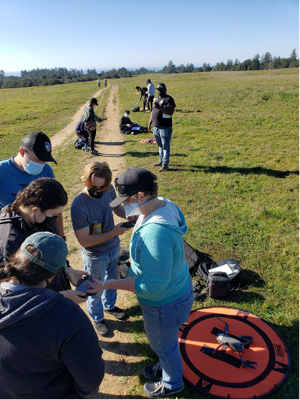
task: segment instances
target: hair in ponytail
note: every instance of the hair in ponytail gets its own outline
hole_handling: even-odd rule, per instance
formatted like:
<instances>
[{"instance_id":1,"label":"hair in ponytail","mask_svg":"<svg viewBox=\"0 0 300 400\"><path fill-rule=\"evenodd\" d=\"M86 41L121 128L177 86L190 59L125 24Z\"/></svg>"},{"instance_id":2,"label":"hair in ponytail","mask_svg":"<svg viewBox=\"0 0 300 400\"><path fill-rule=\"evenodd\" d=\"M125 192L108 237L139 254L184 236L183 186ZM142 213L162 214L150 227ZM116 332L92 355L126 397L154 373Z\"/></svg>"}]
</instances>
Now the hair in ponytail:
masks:
<instances>
[{"instance_id":1,"label":"hair in ponytail","mask_svg":"<svg viewBox=\"0 0 300 400\"><path fill-rule=\"evenodd\" d=\"M27 286L35 286L45 280L49 279L55 275L51 272L34 263L26 257L24 253L19 249L11 258L11 262L5 263L0 264L0 281L3 280L14 277L18 280L20 284L24 284ZM41 255L40 251L33 246L29 244L26 249L35 257L40 259Z\"/></svg>"}]
</instances>

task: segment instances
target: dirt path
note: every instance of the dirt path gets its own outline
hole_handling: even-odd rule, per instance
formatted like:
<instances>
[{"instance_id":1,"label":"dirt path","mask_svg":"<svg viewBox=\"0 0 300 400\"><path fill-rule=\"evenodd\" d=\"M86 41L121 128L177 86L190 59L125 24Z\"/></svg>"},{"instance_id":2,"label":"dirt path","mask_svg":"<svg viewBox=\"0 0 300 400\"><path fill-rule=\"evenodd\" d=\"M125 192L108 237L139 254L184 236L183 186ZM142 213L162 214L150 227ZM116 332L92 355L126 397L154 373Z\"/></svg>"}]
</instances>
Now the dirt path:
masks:
<instances>
[{"instance_id":1,"label":"dirt path","mask_svg":"<svg viewBox=\"0 0 300 400\"><path fill-rule=\"evenodd\" d=\"M100 386L100 390L97 398L135 398L130 393L132 389L139 384L139 380L136 374L136 364L142 360L142 357L129 354L134 346L134 342L132 334L128 333L132 317L125 321L116 321L112 317L104 315L111 333L108 337L99 337L99 343L103 351L103 357L106 362L106 373L103 381ZM124 142L118 126L119 118L118 110L117 85L112 85L106 106L106 116L108 120L103 122L98 129L95 141L95 148L99 151L99 156L93 157L91 160L107 161L113 174L113 179L126 169L123 146ZM66 139L70 135L74 136L75 128L77 123L83 114L84 104L72 118L72 122L63 129L51 137L51 142L54 147L61 145ZM72 252L68 256L71 266L76 269L82 269L82 261L80 247L72 230L67 233L67 239L68 249L72 248ZM124 309L129 309L135 298L133 294L119 291L116 305ZM85 302L81 307L89 317ZM97 91L93 97L98 97L104 89ZM79 187L78 192L82 189Z\"/></svg>"}]
</instances>

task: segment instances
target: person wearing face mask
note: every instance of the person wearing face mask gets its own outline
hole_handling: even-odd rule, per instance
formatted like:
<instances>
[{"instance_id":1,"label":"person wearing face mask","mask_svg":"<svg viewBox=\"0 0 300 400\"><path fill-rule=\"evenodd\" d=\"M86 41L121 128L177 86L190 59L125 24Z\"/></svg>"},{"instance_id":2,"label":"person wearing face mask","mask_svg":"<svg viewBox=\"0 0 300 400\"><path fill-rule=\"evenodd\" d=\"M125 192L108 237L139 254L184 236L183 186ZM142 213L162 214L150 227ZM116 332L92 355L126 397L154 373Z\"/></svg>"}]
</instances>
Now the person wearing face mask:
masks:
<instances>
[{"instance_id":1,"label":"person wearing face mask","mask_svg":"<svg viewBox=\"0 0 300 400\"><path fill-rule=\"evenodd\" d=\"M94 143L96 135L96 130L97 126L96 121L101 123L104 119L105 118L98 117L95 113L94 108L99 105L96 98L91 98L88 102L88 104L84 111L84 115L88 117L88 121L85 123L87 128L88 136L88 149L92 155L99 155L98 151L94 149Z\"/></svg>"},{"instance_id":2,"label":"person wearing face mask","mask_svg":"<svg viewBox=\"0 0 300 400\"><path fill-rule=\"evenodd\" d=\"M114 208L120 206L123 202L126 213L134 214L140 213L132 233L130 244L130 253L131 267L127 278L119 280L108 280L100 281L94 277L95 286L88 293L111 289L124 290L135 292L143 314L145 331L151 347L160 359L153 365L146 366L143 371L144 376L151 380L144 385L145 394L149 397L154 398L165 397L184 390L183 373L180 353L178 346L178 333L180 326L186 322L189 316L193 302L193 293L189 269L185 259L183 237L187 230L184 216L181 211L174 203L163 197L158 197L158 190L157 177L149 170L142 168L131 168L124 172L114 181L119 195L109 205Z\"/></svg>"},{"instance_id":3,"label":"person wearing face mask","mask_svg":"<svg viewBox=\"0 0 300 400\"><path fill-rule=\"evenodd\" d=\"M6 160L0 162L0 210L5 206L13 202L18 192L26 187L31 182L41 177L46 177L55 178L53 171L49 164L46 162L53 162L57 164L51 153L52 148L50 139L47 135L40 131L35 131L28 134L22 139L18 154ZM62 215L60 213L55 224L59 236L64 237L64 231Z\"/></svg>"},{"instance_id":4,"label":"person wearing face mask","mask_svg":"<svg viewBox=\"0 0 300 400\"><path fill-rule=\"evenodd\" d=\"M130 134L134 134L147 131L147 128L140 126L139 124L133 123L132 122L129 117L130 113L130 111L129 110L125 110L124 114L121 118L119 122L119 125L120 133L125 134L123 133Z\"/></svg>"},{"instance_id":5,"label":"person wearing face mask","mask_svg":"<svg viewBox=\"0 0 300 400\"><path fill-rule=\"evenodd\" d=\"M148 125L148 131L150 132L152 123L153 125L153 134L157 144L159 148L159 161L153 164L155 166L161 166L158 172L166 171L169 169L170 147L172 131L172 116L174 112L176 105L174 100L171 96L166 93L167 89L164 83L160 83L156 86L159 93L158 97L154 99L153 104L153 108Z\"/></svg>"},{"instance_id":6,"label":"person wearing face mask","mask_svg":"<svg viewBox=\"0 0 300 400\"><path fill-rule=\"evenodd\" d=\"M16 197L12 204L5 206L0 213L0 261L10 261L13 254L19 249L26 238L35 232L46 231L56 233L55 223L58 217L61 213L68 200L67 194L61 184L53 178L40 178L30 183L25 189L18 192ZM71 290L70 281L75 287L79 279L84 275L83 271L75 270L69 267L57 275L50 288L61 293L75 302L79 304L87 300L80 297L83 293Z\"/></svg>"},{"instance_id":7,"label":"person wearing face mask","mask_svg":"<svg viewBox=\"0 0 300 400\"><path fill-rule=\"evenodd\" d=\"M84 270L87 274L98 277L102 280L113 279L117 280L119 277L117 266L116 256L120 248L119 236L129 229L121 227L122 223L114 224L113 212L118 216L122 218L126 218L123 205L119 205L112 210L108 204L116 198L115 190L111 184L112 176L111 170L106 162L92 162L85 167L82 174L81 179L84 185L84 189L74 198L71 208L71 219L75 235L81 247ZM125 319L125 312L116 306L117 293L115 289L98 292L96 296L89 296L87 302L88 311L94 322L95 331L100 335L104 335L109 331L104 318L104 311L117 319Z\"/></svg>"},{"instance_id":8,"label":"person wearing face mask","mask_svg":"<svg viewBox=\"0 0 300 400\"><path fill-rule=\"evenodd\" d=\"M0 264L0 398L38 399L95 398L104 375L104 363L96 334L88 318L80 308L68 299L46 287L66 265L66 259L68 252L67 245L61 237L49 232L38 232L28 236L10 262Z\"/></svg>"}]
</instances>

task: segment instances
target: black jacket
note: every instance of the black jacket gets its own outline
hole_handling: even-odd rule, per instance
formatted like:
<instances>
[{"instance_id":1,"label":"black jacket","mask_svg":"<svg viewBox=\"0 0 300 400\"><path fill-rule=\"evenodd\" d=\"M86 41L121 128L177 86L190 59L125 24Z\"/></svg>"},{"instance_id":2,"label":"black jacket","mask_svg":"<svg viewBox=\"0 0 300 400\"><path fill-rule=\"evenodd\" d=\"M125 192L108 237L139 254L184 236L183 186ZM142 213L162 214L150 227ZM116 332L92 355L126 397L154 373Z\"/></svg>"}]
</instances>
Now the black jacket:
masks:
<instances>
[{"instance_id":1,"label":"black jacket","mask_svg":"<svg viewBox=\"0 0 300 400\"><path fill-rule=\"evenodd\" d=\"M104 362L102 358L102 351L98 343L98 339L91 322L79 306L50 289L21 287L21 290L14 291L0 286L0 399L28 399L50 399L77 398L81 396L88 396L97 391L104 375Z\"/></svg>"}]
</instances>

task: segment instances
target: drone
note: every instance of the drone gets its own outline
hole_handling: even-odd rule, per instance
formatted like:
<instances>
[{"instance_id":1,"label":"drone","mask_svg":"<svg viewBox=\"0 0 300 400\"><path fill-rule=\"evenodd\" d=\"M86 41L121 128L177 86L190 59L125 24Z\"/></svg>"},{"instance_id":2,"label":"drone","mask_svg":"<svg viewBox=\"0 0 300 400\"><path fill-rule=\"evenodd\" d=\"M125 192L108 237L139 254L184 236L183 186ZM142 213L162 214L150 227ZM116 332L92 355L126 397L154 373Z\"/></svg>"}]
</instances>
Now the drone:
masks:
<instances>
[{"instance_id":1,"label":"drone","mask_svg":"<svg viewBox=\"0 0 300 400\"><path fill-rule=\"evenodd\" d=\"M253 343L253 337L249 336L239 336L240 339L245 339L246 341L247 342L242 342L239 340L233 337L228 334L229 330L229 327L227 323L221 319L216 316L216 318L225 324L225 333L218 333L216 337L217 341L221 344L214 350L212 354L213 356L215 355L217 350L223 346L229 346L233 351L238 352L242 367L247 367L255 369L257 368L253 365L259 363L252 361L243 361L241 354L243 351L245 346L249 344Z\"/></svg>"}]
</instances>

